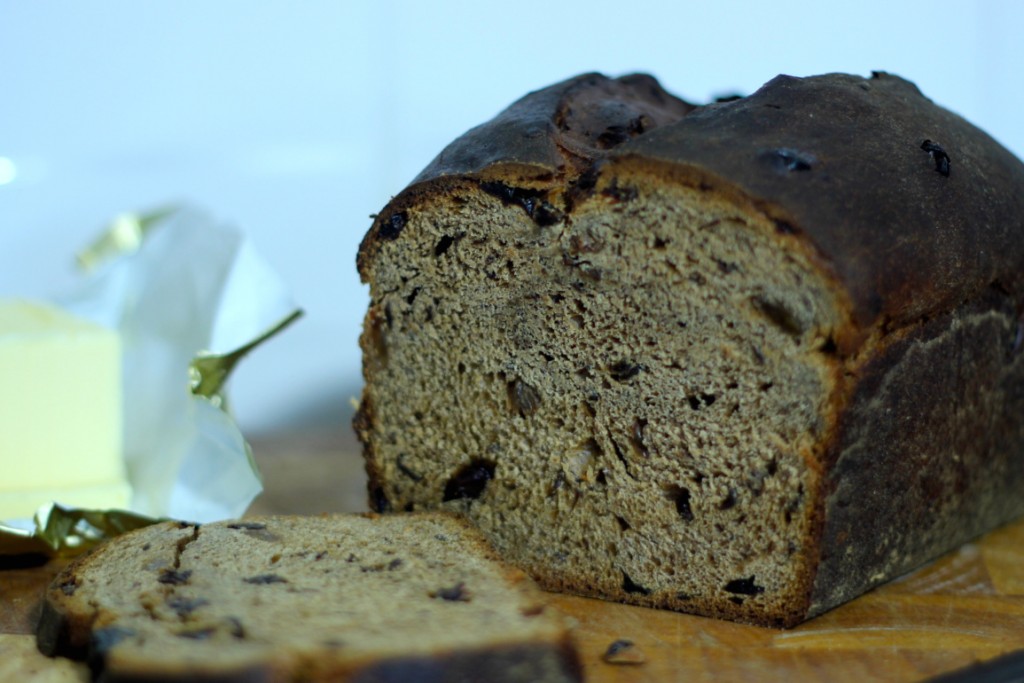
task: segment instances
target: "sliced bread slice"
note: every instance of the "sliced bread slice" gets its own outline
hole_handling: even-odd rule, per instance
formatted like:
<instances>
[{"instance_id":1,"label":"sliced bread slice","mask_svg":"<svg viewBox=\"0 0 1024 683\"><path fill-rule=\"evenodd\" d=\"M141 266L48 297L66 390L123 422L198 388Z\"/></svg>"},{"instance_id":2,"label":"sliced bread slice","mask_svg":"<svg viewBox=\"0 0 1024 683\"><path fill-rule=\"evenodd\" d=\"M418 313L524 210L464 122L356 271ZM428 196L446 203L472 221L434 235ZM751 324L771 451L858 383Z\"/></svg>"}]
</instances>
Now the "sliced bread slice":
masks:
<instances>
[{"instance_id":1,"label":"sliced bread slice","mask_svg":"<svg viewBox=\"0 0 1024 683\"><path fill-rule=\"evenodd\" d=\"M577 681L581 671L564 619L545 606L543 593L521 572L503 565L478 532L457 517L441 513L392 516L360 515L262 517L200 526L169 521L122 536L72 563L56 577L46 593L37 639L42 652L87 658L104 680L414 681L418 680Z\"/></svg>"}]
</instances>

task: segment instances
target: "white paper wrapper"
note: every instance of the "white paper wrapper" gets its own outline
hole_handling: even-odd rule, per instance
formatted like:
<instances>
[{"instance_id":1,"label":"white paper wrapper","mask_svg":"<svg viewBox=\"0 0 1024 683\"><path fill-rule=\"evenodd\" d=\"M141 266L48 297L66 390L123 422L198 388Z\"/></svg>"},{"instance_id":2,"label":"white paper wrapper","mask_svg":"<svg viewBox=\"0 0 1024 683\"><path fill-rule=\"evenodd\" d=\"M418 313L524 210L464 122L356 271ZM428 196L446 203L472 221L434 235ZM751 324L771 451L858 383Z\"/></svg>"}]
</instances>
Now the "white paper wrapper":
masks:
<instances>
[{"instance_id":1,"label":"white paper wrapper","mask_svg":"<svg viewBox=\"0 0 1024 683\"><path fill-rule=\"evenodd\" d=\"M109 231L79 258L90 274L81 288L55 302L73 313L120 332L123 352L124 457L132 494L130 512L70 510L52 505L39 511L34 520L0 522L0 555L33 552L65 554L77 552L102 539L159 518L206 522L241 516L263 487L247 443L227 411L222 387L233 367L250 350L294 321L301 314L284 284L241 233L195 210L181 209L118 217Z\"/></svg>"},{"instance_id":2,"label":"white paper wrapper","mask_svg":"<svg viewBox=\"0 0 1024 683\"><path fill-rule=\"evenodd\" d=\"M200 396L191 391L190 365L197 356L228 355L284 326L298 315L298 309L283 283L241 233L195 210L180 210L160 215L135 251L101 265L80 290L58 302L70 311L121 332L124 351L125 459L133 494L131 511L146 515L204 522L240 516L263 488L248 447L233 420L220 406L220 395Z\"/></svg>"}]
</instances>

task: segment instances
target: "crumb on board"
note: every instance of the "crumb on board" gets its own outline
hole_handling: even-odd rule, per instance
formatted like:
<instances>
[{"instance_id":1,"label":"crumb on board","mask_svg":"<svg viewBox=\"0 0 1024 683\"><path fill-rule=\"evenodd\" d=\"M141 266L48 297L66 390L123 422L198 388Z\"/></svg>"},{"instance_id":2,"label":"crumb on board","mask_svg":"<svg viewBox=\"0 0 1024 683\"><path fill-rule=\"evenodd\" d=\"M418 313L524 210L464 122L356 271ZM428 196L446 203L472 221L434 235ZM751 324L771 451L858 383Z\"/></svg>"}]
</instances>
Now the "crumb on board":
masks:
<instances>
[{"instance_id":1,"label":"crumb on board","mask_svg":"<svg viewBox=\"0 0 1024 683\"><path fill-rule=\"evenodd\" d=\"M643 664L646 660L646 654L632 640L626 639L617 639L609 645L602 656L603 661L610 664Z\"/></svg>"}]
</instances>

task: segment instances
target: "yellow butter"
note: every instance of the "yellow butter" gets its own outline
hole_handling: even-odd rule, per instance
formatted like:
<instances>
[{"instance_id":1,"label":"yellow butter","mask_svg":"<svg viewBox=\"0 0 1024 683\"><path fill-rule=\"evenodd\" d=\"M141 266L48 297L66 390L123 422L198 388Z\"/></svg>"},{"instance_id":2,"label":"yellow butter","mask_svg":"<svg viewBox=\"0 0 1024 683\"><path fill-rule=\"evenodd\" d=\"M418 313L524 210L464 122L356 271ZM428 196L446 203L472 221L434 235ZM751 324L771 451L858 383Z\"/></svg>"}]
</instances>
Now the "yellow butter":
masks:
<instances>
[{"instance_id":1,"label":"yellow butter","mask_svg":"<svg viewBox=\"0 0 1024 683\"><path fill-rule=\"evenodd\" d=\"M77 507L127 507L129 490L125 478L121 445L122 429L121 356L119 334L47 305L17 300L0 302L0 519L31 516L40 504L53 501Z\"/></svg>"}]
</instances>

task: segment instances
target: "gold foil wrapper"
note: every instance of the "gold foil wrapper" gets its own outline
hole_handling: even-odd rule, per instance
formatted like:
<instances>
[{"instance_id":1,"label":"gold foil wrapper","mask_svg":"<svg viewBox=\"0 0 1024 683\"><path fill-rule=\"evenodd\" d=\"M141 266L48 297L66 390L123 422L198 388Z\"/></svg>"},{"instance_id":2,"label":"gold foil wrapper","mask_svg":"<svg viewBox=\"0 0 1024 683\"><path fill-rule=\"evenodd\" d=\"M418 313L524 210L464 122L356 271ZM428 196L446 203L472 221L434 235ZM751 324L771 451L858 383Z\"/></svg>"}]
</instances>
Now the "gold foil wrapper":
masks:
<instances>
[{"instance_id":1,"label":"gold foil wrapper","mask_svg":"<svg viewBox=\"0 0 1024 683\"><path fill-rule=\"evenodd\" d=\"M148 233L163 220L177 211L177 207L167 207L144 213L126 213L118 215L96 240L76 255L76 261L83 271L90 272L102 263L136 250L141 246Z\"/></svg>"},{"instance_id":2,"label":"gold foil wrapper","mask_svg":"<svg viewBox=\"0 0 1024 683\"><path fill-rule=\"evenodd\" d=\"M217 354L202 352L193 359L189 367L190 388L193 394L204 397L212 401L217 407L226 408L226 399L223 393L224 385L236 365L250 352L259 345L284 330L303 315L302 310L296 310L275 327L247 344L231 352L224 354Z\"/></svg>"},{"instance_id":3,"label":"gold foil wrapper","mask_svg":"<svg viewBox=\"0 0 1024 683\"><path fill-rule=\"evenodd\" d=\"M54 504L39 511L34 518L34 528L25 529L0 523L0 555L26 555L35 554L62 557L75 556L117 535L163 521L123 510L93 510L71 509Z\"/></svg>"}]
</instances>

